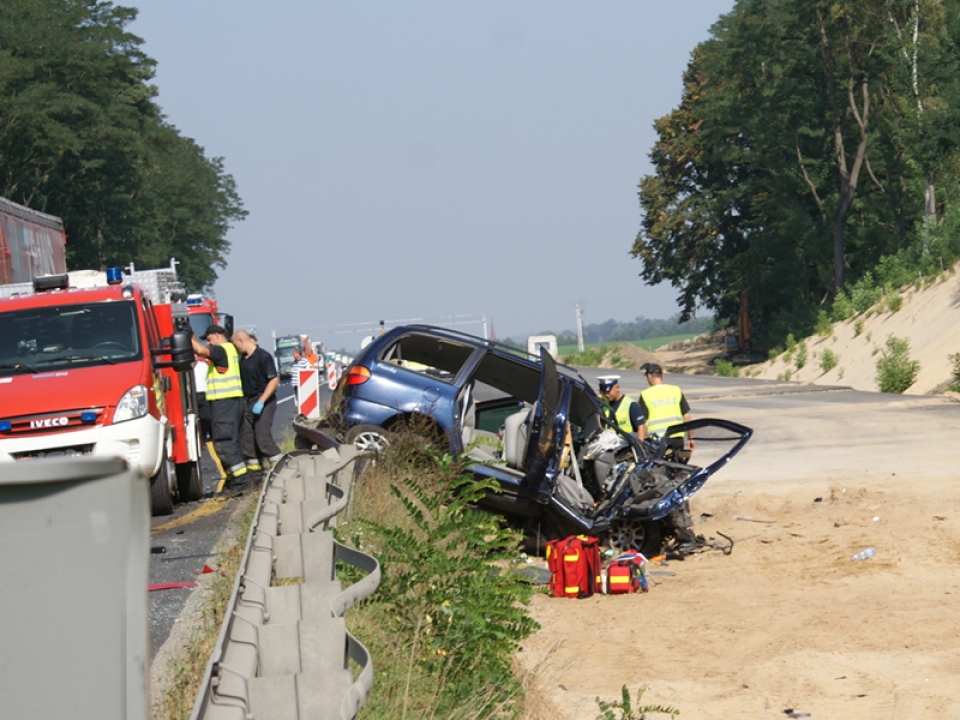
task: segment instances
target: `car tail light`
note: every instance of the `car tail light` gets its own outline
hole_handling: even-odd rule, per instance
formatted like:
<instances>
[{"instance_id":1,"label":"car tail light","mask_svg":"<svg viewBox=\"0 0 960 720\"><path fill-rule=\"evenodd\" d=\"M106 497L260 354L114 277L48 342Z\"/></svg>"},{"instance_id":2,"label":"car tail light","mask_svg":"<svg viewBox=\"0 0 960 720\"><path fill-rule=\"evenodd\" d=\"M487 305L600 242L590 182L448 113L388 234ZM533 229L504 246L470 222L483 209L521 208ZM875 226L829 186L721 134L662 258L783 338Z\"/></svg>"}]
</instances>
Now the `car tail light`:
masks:
<instances>
[{"instance_id":1,"label":"car tail light","mask_svg":"<svg viewBox=\"0 0 960 720\"><path fill-rule=\"evenodd\" d=\"M346 377L346 384L349 386L362 384L370 378L370 371L366 368L362 366L354 366L348 370Z\"/></svg>"}]
</instances>

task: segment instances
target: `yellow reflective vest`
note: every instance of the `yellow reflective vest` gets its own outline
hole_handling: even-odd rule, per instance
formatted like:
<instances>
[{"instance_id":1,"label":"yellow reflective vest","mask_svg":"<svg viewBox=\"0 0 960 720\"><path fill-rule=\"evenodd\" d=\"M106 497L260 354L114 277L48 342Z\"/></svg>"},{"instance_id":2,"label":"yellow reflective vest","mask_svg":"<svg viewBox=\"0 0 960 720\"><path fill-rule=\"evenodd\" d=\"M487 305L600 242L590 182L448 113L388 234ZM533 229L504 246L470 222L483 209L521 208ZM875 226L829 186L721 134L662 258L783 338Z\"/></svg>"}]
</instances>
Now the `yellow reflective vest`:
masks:
<instances>
[{"instance_id":1,"label":"yellow reflective vest","mask_svg":"<svg viewBox=\"0 0 960 720\"><path fill-rule=\"evenodd\" d=\"M682 393L679 387L667 384L651 385L639 394L646 407L647 415L645 424L648 436L662 437L668 427L684 422L680 406ZM683 437L683 432L674 432L669 437Z\"/></svg>"},{"instance_id":2,"label":"yellow reflective vest","mask_svg":"<svg viewBox=\"0 0 960 720\"><path fill-rule=\"evenodd\" d=\"M228 366L226 372L217 371L212 361L208 364L206 394L206 400L211 401L232 398L243 398L238 352L232 343L227 342L219 346L225 350L228 361Z\"/></svg>"},{"instance_id":3,"label":"yellow reflective vest","mask_svg":"<svg viewBox=\"0 0 960 720\"><path fill-rule=\"evenodd\" d=\"M631 433L635 431L630 419L630 407L633 402L630 398L624 395L616 409L615 418L616 423L623 431Z\"/></svg>"}]
</instances>

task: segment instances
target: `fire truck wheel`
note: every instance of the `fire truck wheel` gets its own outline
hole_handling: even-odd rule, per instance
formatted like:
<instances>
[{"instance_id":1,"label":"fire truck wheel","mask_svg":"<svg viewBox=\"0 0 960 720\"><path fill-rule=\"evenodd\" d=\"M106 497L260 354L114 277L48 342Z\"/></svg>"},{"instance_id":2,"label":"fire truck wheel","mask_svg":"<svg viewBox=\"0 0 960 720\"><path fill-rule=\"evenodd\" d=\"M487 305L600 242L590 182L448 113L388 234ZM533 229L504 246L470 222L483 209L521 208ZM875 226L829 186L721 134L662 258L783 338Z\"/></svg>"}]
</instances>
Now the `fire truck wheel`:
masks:
<instances>
[{"instance_id":1,"label":"fire truck wheel","mask_svg":"<svg viewBox=\"0 0 960 720\"><path fill-rule=\"evenodd\" d=\"M152 516L159 516L168 515L173 513L173 498L170 481L171 463L165 459L156 475L150 479L151 504Z\"/></svg>"},{"instance_id":2,"label":"fire truck wheel","mask_svg":"<svg viewBox=\"0 0 960 720\"><path fill-rule=\"evenodd\" d=\"M194 502L199 500L202 495L202 483L199 462L188 462L176 465L176 470L179 498L181 502Z\"/></svg>"}]
</instances>

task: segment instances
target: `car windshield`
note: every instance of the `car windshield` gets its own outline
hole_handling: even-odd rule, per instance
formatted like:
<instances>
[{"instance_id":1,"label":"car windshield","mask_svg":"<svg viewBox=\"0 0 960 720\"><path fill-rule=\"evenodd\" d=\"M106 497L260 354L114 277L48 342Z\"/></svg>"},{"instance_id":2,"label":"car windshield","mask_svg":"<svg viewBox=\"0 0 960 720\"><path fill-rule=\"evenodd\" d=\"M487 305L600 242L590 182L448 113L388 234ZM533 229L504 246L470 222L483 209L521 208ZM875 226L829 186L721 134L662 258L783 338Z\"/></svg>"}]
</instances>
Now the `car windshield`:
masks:
<instances>
[{"instance_id":1,"label":"car windshield","mask_svg":"<svg viewBox=\"0 0 960 720\"><path fill-rule=\"evenodd\" d=\"M134 303L127 301L48 306L0 313L0 376L40 372L52 369L110 365L142 358L139 332Z\"/></svg>"}]
</instances>

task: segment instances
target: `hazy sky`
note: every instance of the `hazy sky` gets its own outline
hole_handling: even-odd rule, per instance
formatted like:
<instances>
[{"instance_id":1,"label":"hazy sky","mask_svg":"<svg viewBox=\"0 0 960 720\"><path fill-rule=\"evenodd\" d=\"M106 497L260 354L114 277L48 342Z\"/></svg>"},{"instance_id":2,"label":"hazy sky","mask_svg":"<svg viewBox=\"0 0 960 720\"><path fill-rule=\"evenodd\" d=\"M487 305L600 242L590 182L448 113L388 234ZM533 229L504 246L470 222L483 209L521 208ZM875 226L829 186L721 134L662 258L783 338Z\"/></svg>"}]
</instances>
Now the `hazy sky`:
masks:
<instances>
[{"instance_id":1,"label":"hazy sky","mask_svg":"<svg viewBox=\"0 0 960 720\"><path fill-rule=\"evenodd\" d=\"M655 139L652 122L679 104L682 72L694 47L735 0L639 0L598 3L546 2L366 2L210 0L133 0L141 15L130 29L145 40L145 51L158 62L159 103L171 122L213 156L223 156L250 216L230 231L231 252L215 288L222 309L233 313L239 325L255 325L262 339L279 330L309 332L333 347L357 345L356 337L323 334L319 329L329 325L483 314L500 338L575 327L575 302L581 302L584 323L668 317L678 311L673 287L647 287L639 276L641 263L627 255L641 223L636 184L651 168L647 155ZM460 326L462 330L481 335L480 324Z\"/></svg>"}]
</instances>

